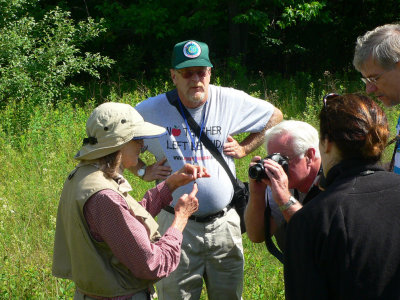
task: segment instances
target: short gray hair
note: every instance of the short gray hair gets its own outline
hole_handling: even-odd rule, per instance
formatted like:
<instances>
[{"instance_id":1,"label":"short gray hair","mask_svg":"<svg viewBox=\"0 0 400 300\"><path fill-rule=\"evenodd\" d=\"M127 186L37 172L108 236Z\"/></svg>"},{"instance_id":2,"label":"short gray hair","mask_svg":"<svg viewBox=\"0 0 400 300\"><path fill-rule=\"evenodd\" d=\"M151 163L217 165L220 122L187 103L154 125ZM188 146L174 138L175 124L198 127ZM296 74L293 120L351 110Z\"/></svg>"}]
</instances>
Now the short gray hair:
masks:
<instances>
[{"instance_id":1,"label":"short gray hair","mask_svg":"<svg viewBox=\"0 0 400 300\"><path fill-rule=\"evenodd\" d=\"M387 24L379 27L367 32L364 35L357 38L353 63L354 67L359 71L361 71L362 66L371 55L374 60L383 68L386 70L390 70L394 68L396 63L400 61L400 24Z\"/></svg>"},{"instance_id":2,"label":"short gray hair","mask_svg":"<svg viewBox=\"0 0 400 300\"><path fill-rule=\"evenodd\" d=\"M287 120L279 123L273 127L268 130L265 134L265 146L267 150L268 141L279 135L288 134L293 140L293 144L291 145L296 155L304 155L308 149L313 148L315 149L315 156L320 158L319 145L319 138L318 131L311 125L305 122L293 120Z\"/></svg>"}]
</instances>

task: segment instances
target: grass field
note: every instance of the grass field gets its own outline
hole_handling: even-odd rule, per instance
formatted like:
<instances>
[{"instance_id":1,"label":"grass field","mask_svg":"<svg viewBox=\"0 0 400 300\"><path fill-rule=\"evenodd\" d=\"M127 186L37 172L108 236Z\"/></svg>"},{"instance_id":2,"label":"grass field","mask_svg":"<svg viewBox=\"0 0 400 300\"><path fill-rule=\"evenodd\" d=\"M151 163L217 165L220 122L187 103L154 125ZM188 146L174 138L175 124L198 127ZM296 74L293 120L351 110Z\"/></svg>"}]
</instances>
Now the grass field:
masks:
<instances>
[{"instance_id":1,"label":"grass field","mask_svg":"<svg viewBox=\"0 0 400 300\"><path fill-rule=\"evenodd\" d=\"M75 164L73 157L79 148L85 133L85 121L95 105L93 101L89 101L83 106L74 106L68 101L60 101L57 106L32 106L28 103L10 103L1 107L0 115L0 299L71 299L74 291L74 286L71 282L54 278L51 274L51 264L57 205L64 180ZM359 82L352 84L323 77L320 82L299 84L296 80L281 80L280 85L276 78L264 78L262 89L255 90L250 86L246 91L272 102L283 111L286 119L292 118L307 121L317 127L317 114L320 108L320 100L323 93L334 89L339 92L351 92L361 88ZM244 299L284 299L283 268L277 260L268 254L264 244L252 244L244 234L245 263ZM135 104L150 95L154 95L171 87L167 84L155 90L145 89L110 95L107 99ZM137 177L126 174L134 189L133 196L138 199L154 184L141 182ZM238 178L247 180L247 168L251 156L237 161ZM393 132L398 110L386 110ZM388 149L383 160L389 160L392 149ZM255 154L265 155L264 151L261 147ZM151 158L145 154L144 159L150 162ZM208 299L204 292L202 299Z\"/></svg>"}]
</instances>

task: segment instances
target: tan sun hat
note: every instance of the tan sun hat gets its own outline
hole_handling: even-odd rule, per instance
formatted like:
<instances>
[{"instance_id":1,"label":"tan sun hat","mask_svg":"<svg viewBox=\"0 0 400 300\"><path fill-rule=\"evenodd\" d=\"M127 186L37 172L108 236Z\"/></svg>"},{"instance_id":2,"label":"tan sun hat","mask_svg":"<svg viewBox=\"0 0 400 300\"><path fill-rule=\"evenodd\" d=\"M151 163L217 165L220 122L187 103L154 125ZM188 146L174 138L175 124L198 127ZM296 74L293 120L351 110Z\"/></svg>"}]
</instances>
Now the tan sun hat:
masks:
<instances>
[{"instance_id":1,"label":"tan sun hat","mask_svg":"<svg viewBox=\"0 0 400 300\"><path fill-rule=\"evenodd\" d=\"M166 134L166 130L162 127L144 121L141 115L130 105L121 103L108 102L100 105L93 110L86 124L86 132L88 137L83 139L83 144L79 152L75 155L75 159L82 160L90 160L100 158L112 153L122 148L125 144L134 139L138 139L155 138Z\"/></svg>"}]
</instances>

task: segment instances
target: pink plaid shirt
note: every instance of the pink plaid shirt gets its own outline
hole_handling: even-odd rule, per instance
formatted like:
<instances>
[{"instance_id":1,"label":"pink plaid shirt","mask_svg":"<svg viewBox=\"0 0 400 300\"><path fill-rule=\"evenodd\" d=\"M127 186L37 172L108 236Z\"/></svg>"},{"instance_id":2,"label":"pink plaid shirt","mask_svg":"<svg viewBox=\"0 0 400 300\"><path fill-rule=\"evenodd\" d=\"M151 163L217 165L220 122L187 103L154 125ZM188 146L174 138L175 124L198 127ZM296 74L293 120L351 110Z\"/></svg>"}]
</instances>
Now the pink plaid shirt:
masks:
<instances>
[{"instance_id":1,"label":"pink plaid shirt","mask_svg":"<svg viewBox=\"0 0 400 300\"><path fill-rule=\"evenodd\" d=\"M119 194L111 190L107 189L98 192L90 197L85 204L84 209L84 214L90 230L91 235L99 242L104 242L109 246L113 253L125 266L129 268L135 277L145 279L154 280L162 278L168 275L175 270L179 262L181 249L182 237L182 233L177 229L170 227L161 238L160 240L155 243L150 242L146 229L130 212L128 207L124 199ZM157 215L163 207L170 204L172 200L171 192L163 181L154 188L147 191L143 199L140 203L153 217ZM124 299L125 297L114 299Z\"/></svg>"}]
</instances>

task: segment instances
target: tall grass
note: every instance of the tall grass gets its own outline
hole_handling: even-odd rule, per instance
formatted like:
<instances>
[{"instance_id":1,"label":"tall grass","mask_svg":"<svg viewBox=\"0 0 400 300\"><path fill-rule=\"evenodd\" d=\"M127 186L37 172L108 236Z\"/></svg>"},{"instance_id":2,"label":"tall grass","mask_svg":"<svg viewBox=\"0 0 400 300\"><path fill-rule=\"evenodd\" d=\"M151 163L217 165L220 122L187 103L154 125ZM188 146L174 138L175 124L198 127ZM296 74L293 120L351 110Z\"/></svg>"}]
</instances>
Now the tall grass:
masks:
<instances>
[{"instance_id":1,"label":"tall grass","mask_svg":"<svg viewBox=\"0 0 400 300\"><path fill-rule=\"evenodd\" d=\"M76 163L73 158L80 146L85 133L85 123L91 111L97 104L93 101L88 101L82 106L75 106L67 100L59 102L56 106L34 106L28 102L10 103L0 111L0 299L68 299L73 297L74 284L67 280L56 279L51 274L51 266L56 214L59 196L66 176ZM335 84L337 92L354 91L362 87L359 83L327 78L329 74L313 81L304 74L290 80L285 80L276 76L263 77L259 84L249 85L245 90L257 96L268 99L283 111L286 119L293 118L307 121L318 128L317 115L321 105L320 101L322 94ZM283 268L275 258L268 254L263 244L252 244L244 234L245 268L244 299L284 299ZM150 89L143 86L138 87L133 91L122 91L115 88L108 96L108 100L125 102L133 105L149 96L166 91L172 85L167 81L159 81L158 87ZM144 182L129 174L126 174L134 189L133 196L138 200L153 184ZM250 156L237 161L238 176L244 181L247 177L247 169ZM393 130L398 110L386 110ZM265 155L265 150L261 147L254 154ZM151 157L145 154L144 159L150 162ZM384 159L390 159L390 149ZM206 293L202 293L202 299L207 299ZM221 82L216 77L215 82Z\"/></svg>"}]
</instances>

